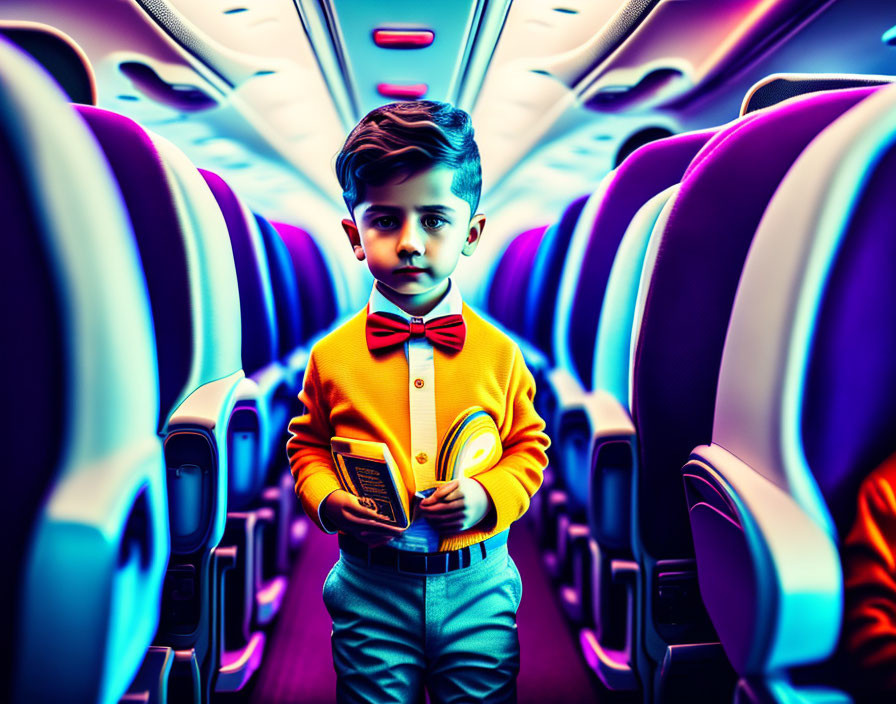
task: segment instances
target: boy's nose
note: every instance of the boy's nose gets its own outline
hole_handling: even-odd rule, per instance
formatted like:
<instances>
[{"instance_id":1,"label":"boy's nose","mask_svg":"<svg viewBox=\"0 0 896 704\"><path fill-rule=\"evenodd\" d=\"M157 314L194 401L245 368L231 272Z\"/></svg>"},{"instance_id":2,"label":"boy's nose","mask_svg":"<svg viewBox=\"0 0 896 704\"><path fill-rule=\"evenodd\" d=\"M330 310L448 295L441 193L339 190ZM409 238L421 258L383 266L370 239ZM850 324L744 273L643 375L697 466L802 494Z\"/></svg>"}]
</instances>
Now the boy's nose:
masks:
<instances>
[{"instance_id":1,"label":"boy's nose","mask_svg":"<svg viewBox=\"0 0 896 704\"><path fill-rule=\"evenodd\" d=\"M402 229L398 245L398 253L401 255L410 256L414 254L421 255L424 253L424 240L418 228L412 223L406 223Z\"/></svg>"}]
</instances>

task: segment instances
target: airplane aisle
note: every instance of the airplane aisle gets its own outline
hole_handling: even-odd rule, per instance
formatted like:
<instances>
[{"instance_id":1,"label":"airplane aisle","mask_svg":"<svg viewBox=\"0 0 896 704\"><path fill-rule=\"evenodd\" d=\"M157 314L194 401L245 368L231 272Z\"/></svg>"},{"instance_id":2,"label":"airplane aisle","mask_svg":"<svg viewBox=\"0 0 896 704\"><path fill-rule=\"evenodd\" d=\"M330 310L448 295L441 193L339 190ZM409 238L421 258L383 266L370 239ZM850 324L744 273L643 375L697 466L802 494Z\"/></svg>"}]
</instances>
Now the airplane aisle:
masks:
<instances>
[{"instance_id":1,"label":"airplane aisle","mask_svg":"<svg viewBox=\"0 0 896 704\"><path fill-rule=\"evenodd\" d=\"M329 704L334 701L335 680L329 640L331 622L321 599L321 587L327 573L339 556L335 538L311 528L295 566L279 619L269 637L264 660L251 693L250 704ZM518 624L521 647L521 672L518 680L519 704L543 704L547 702L562 702L566 704L592 704L599 701L599 687L579 654L577 643L556 601L548 578L540 564L540 556L528 520L523 519L511 527L509 548L523 579L523 595L518 615Z\"/></svg>"}]
</instances>

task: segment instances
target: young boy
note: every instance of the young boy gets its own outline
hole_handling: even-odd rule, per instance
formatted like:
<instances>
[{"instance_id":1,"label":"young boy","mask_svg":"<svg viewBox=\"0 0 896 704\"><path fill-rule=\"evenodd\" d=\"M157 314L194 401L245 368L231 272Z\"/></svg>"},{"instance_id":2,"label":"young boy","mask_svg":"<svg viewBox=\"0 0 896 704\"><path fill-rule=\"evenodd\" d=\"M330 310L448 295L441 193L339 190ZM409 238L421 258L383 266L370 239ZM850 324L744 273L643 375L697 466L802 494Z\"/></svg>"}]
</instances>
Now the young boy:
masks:
<instances>
[{"instance_id":1,"label":"young boy","mask_svg":"<svg viewBox=\"0 0 896 704\"><path fill-rule=\"evenodd\" d=\"M365 261L376 280L367 307L313 345L300 397L306 413L291 420L287 450L298 496L307 514L325 533L339 532L340 557L323 584L323 599L333 621L332 644L338 702L422 703L424 686L433 702L515 702L519 657L516 617L522 591L519 574L505 547L509 525L523 515L541 482L549 440L533 407L534 381L516 344L466 305L450 277L461 254L472 255L481 236L486 218L477 212L481 183L479 156L468 114L445 103L418 100L373 109L349 135L335 165L351 217L341 222L358 261ZM403 531L388 524L341 488L330 457L330 438L334 435L386 443L398 466L409 494L435 486L436 458L445 433L455 417L471 406L481 406L496 422L504 453L493 468L443 484L421 504L422 516Z\"/></svg>"}]
</instances>

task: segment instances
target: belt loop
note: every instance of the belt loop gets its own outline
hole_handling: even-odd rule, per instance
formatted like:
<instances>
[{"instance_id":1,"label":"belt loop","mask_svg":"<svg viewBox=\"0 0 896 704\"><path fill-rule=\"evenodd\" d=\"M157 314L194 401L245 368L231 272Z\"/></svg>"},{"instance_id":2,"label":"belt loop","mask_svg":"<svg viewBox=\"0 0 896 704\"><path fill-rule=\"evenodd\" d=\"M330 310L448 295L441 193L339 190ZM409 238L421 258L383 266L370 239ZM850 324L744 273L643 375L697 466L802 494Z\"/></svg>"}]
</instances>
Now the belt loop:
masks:
<instances>
[{"instance_id":1,"label":"belt loop","mask_svg":"<svg viewBox=\"0 0 896 704\"><path fill-rule=\"evenodd\" d=\"M484 542L485 541L481 541L479 544L481 548L482 559L484 560L485 559L487 554L486 549Z\"/></svg>"}]
</instances>

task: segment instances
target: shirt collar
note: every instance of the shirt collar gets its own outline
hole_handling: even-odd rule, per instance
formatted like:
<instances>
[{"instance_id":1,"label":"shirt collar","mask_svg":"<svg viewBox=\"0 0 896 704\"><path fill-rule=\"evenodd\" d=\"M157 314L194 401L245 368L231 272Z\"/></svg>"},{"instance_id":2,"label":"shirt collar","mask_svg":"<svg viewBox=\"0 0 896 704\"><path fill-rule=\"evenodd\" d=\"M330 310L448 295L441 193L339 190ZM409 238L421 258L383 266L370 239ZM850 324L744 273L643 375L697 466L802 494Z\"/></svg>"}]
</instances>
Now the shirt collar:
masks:
<instances>
[{"instance_id":1,"label":"shirt collar","mask_svg":"<svg viewBox=\"0 0 896 704\"><path fill-rule=\"evenodd\" d=\"M435 317L452 314L462 314L462 297L457 286L449 277L449 288L434 308L422 317L424 323ZM408 320L413 316L402 309L383 295L374 282L369 301L369 312L392 313Z\"/></svg>"}]
</instances>

